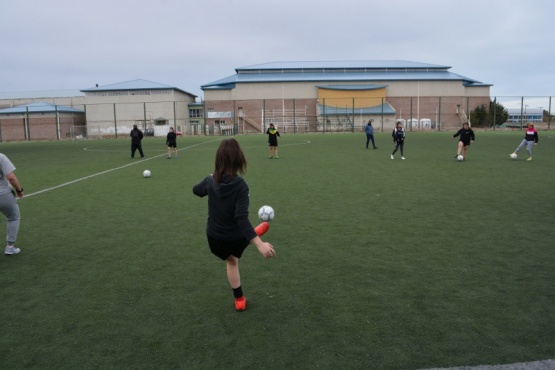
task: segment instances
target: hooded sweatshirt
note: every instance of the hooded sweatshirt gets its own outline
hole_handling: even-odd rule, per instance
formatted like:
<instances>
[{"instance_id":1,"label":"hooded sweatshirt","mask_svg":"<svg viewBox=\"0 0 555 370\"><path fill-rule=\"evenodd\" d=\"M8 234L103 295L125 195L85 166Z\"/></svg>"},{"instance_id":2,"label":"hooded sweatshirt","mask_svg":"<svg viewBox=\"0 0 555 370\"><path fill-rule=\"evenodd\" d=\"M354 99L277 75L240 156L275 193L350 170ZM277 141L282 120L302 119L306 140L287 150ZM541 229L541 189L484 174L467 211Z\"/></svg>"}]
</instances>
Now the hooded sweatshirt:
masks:
<instances>
[{"instance_id":1,"label":"hooded sweatshirt","mask_svg":"<svg viewBox=\"0 0 555 370\"><path fill-rule=\"evenodd\" d=\"M212 175L208 176L198 184L193 187L193 193L200 197L208 196L208 207L207 234L219 240L238 240L244 238L250 241L257 236L252 225L248 219L249 199L249 187L241 176L230 176L225 174L221 176L221 184L216 184Z\"/></svg>"},{"instance_id":2,"label":"hooded sweatshirt","mask_svg":"<svg viewBox=\"0 0 555 370\"><path fill-rule=\"evenodd\" d=\"M538 143L538 134L536 129L534 128L527 128L526 131L525 136L525 140L528 141L533 141L536 143Z\"/></svg>"}]
</instances>

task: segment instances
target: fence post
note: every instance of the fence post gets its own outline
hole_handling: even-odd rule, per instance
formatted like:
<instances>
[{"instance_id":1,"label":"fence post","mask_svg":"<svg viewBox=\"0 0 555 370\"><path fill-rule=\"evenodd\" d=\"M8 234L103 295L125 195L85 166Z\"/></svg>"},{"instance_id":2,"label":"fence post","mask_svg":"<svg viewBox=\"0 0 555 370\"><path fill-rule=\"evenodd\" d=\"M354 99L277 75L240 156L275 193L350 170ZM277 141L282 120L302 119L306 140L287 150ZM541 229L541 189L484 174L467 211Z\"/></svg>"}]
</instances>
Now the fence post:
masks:
<instances>
[{"instance_id":1,"label":"fence post","mask_svg":"<svg viewBox=\"0 0 555 370\"><path fill-rule=\"evenodd\" d=\"M293 98L293 129L293 133L296 133L296 100L297 99Z\"/></svg>"},{"instance_id":2,"label":"fence post","mask_svg":"<svg viewBox=\"0 0 555 370\"><path fill-rule=\"evenodd\" d=\"M409 131L412 131L412 125L413 119L412 121L413 113L413 98L411 95L410 102L410 110L409 127Z\"/></svg>"},{"instance_id":3,"label":"fence post","mask_svg":"<svg viewBox=\"0 0 555 370\"><path fill-rule=\"evenodd\" d=\"M113 111L114 119L115 135L116 140L117 138L117 124L116 109L116 105L117 104L113 103Z\"/></svg>"},{"instance_id":4,"label":"fence post","mask_svg":"<svg viewBox=\"0 0 555 370\"><path fill-rule=\"evenodd\" d=\"M60 119L59 114L58 107L59 106L55 105L56 124L56 134L57 140L60 140Z\"/></svg>"},{"instance_id":5,"label":"fence post","mask_svg":"<svg viewBox=\"0 0 555 370\"><path fill-rule=\"evenodd\" d=\"M382 97L381 100L381 130L383 133L384 129L384 97Z\"/></svg>"},{"instance_id":6,"label":"fence post","mask_svg":"<svg viewBox=\"0 0 555 370\"><path fill-rule=\"evenodd\" d=\"M441 131L441 96L439 97L438 106L438 116L436 124L437 124L437 130L440 131Z\"/></svg>"},{"instance_id":7,"label":"fence post","mask_svg":"<svg viewBox=\"0 0 555 370\"><path fill-rule=\"evenodd\" d=\"M355 124L355 99L353 96L352 103L352 120L351 124L352 130L351 130L354 134L355 130L354 128Z\"/></svg>"},{"instance_id":8,"label":"fence post","mask_svg":"<svg viewBox=\"0 0 555 370\"><path fill-rule=\"evenodd\" d=\"M25 135L27 140L29 141L31 140L30 131L29 112L29 108L27 105L26 110L26 117L24 120L24 135Z\"/></svg>"},{"instance_id":9,"label":"fence post","mask_svg":"<svg viewBox=\"0 0 555 370\"><path fill-rule=\"evenodd\" d=\"M550 130L551 116L551 106L552 98L550 95L549 100L548 117L548 130Z\"/></svg>"},{"instance_id":10,"label":"fence post","mask_svg":"<svg viewBox=\"0 0 555 370\"><path fill-rule=\"evenodd\" d=\"M524 98L522 95L521 100L521 113L520 117L521 131L523 128L524 111Z\"/></svg>"}]
</instances>

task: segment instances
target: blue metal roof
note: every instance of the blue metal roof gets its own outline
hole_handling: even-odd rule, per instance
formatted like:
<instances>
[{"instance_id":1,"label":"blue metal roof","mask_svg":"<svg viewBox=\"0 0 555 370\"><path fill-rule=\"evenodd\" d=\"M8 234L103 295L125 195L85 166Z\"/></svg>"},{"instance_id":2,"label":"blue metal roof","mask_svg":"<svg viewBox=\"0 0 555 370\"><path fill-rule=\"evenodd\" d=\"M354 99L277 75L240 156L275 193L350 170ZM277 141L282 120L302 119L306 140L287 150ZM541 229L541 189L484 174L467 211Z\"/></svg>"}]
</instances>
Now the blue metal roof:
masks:
<instances>
[{"instance_id":1,"label":"blue metal roof","mask_svg":"<svg viewBox=\"0 0 555 370\"><path fill-rule=\"evenodd\" d=\"M396 68L438 69L448 69L452 67L447 66L400 60L364 60L362 61L296 61L274 62L267 63L244 67L237 68L235 72L258 70L266 70L279 69L283 70L288 69L349 69L354 68L373 69Z\"/></svg>"},{"instance_id":2,"label":"blue metal roof","mask_svg":"<svg viewBox=\"0 0 555 370\"><path fill-rule=\"evenodd\" d=\"M176 90L183 93L191 96L196 97L196 95L190 93L173 86L166 85L153 82L141 79L124 82L94 87L86 89L81 90L81 92L103 92L110 91L133 90Z\"/></svg>"},{"instance_id":3,"label":"blue metal roof","mask_svg":"<svg viewBox=\"0 0 555 370\"><path fill-rule=\"evenodd\" d=\"M65 106L58 105L54 105L49 103L41 102L34 103L8 108L0 110L0 115L16 114L35 113L52 113L56 112L65 113L83 113L85 111Z\"/></svg>"},{"instance_id":4,"label":"blue metal roof","mask_svg":"<svg viewBox=\"0 0 555 370\"><path fill-rule=\"evenodd\" d=\"M448 71L452 67L405 61L355 61L353 62L276 62L235 69L237 74L201 86L202 89L232 89L236 83L285 82L332 82L365 83L379 81L460 81L466 86L492 86Z\"/></svg>"}]
</instances>

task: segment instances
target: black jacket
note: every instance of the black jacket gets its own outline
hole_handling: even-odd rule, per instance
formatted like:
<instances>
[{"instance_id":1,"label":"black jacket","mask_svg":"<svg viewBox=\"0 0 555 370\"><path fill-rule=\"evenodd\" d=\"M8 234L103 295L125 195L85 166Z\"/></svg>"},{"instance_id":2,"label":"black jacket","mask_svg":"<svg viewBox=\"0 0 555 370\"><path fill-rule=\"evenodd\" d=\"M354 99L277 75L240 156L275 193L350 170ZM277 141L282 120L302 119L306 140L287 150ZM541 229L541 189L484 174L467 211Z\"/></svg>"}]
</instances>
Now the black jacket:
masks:
<instances>
[{"instance_id":1,"label":"black jacket","mask_svg":"<svg viewBox=\"0 0 555 370\"><path fill-rule=\"evenodd\" d=\"M249 187L241 176L232 177L224 174L222 175L220 184L216 184L212 175L208 176L202 181L193 187L193 193L200 197L208 196L208 209L207 234L219 240L237 240L244 238L250 241L257 236L252 225L249 220Z\"/></svg>"},{"instance_id":2,"label":"black jacket","mask_svg":"<svg viewBox=\"0 0 555 370\"><path fill-rule=\"evenodd\" d=\"M134 128L130 133L132 144L140 144L143 137L143 135L142 131L137 128Z\"/></svg>"},{"instance_id":3,"label":"black jacket","mask_svg":"<svg viewBox=\"0 0 555 370\"><path fill-rule=\"evenodd\" d=\"M476 140L475 139L475 135L472 129L470 128L467 129L461 128L457 133L453 135L453 139L454 138L460 135L460 141L464 142L468 142Z\"/></svg>"}]
</instances>

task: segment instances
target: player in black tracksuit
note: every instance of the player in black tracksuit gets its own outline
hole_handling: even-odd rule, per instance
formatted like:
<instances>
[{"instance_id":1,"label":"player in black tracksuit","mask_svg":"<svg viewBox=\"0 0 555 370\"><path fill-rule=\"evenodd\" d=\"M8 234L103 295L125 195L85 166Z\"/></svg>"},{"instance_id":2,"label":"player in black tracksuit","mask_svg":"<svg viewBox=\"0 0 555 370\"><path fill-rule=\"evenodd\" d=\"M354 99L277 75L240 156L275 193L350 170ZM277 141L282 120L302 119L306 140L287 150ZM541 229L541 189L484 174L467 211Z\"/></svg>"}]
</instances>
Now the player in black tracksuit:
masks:
<instances>
[{"instance_id":1,"label":"player in black tracksuit","mask_svg":"<svg viewBox=\"0 0 555 370\"><path fill-rule=\"evenodd\" d=\"M399 148L401 152L401 159L405 160L404 153L404 147L405 131L403 127L402 128L402 123L398 122L395 129L393 130L392 134L393 140L395 144L395 147L391 155L391 159L394 159L394 155L397 151Z\"/></svg>"},{"instance_id":2,"label":"player in black tracksuit","mask_svg":"<svg viewBox=\"0 0 555 370\"><path fill-rule=\"evenodd\" d=\"M131 156L133 159L137 148L142 159L144 157L144 155L141 142L143 138L143 134L141 130L138 129L137 125L133 125L133 129L130 133L131 139Z\"/></svg>"},{"instance_id":3,"label":"player in black tracksuit","mask_svg":"<svg viewBox=\"0 0 555 370\"><path fill-rule=\"evenodd\" d=\"M473 130L469 127L468 123L464 123L462 128L456 133L452 137L452 139L460 135L460 138L458 144L457 155L454 157L457 158L460 154L466 159L466 154L471 142L475 142L475 135Z\"/></svg>"},{"instance_id":4,"label":"player in black tracksuit","mask_svg":"<svg viewBox=\"0 0 555 370\"><path fill-rule=\"evenodd\" d=\"M226 262L228 280L235 298L235 307L238 312L246 309L246 299L243 295L239 270L239 260L249 243L255 244L258 250L264 257L269 258L276 254L271 244L263 241L257 234L249 220L249 190L248 186L242 177L237 174L245 172L247 163L243 153L236 139L227 139L222 141L216 153L215 169L213 174L206 177L199 183L193 187L193 193L200 197L208 196L208 218L206 232L210 249L213 254Z\"/></svg>"},{"instance_id":5,"label":"player in black tracksuit","mask_svg":"<svg viewBox=\"0 0 555 370\"><path fill-rule=\"evenodd\" d=\"M177 135L174 131L173 127L170 127L167 135L167 139L166 143L167 147L167 159L171 159L171 155L172 149L173 149L175 156L175 158L178 158L177 149L176 139Z\"/></svg>"}]
</instances>

